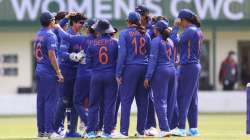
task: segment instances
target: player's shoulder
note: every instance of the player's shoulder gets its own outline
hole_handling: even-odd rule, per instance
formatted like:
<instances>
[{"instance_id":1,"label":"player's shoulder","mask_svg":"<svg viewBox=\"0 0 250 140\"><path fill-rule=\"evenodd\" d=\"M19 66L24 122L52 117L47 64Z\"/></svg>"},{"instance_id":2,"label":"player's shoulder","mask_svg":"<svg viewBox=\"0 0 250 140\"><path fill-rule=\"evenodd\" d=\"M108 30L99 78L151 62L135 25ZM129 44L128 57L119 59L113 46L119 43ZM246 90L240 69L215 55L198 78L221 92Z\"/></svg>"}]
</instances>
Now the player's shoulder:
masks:
<instances>
[{"instance_id":1,"label":"player's shoulder","mask_svg":"<svg viewBox=\"0 0 250 140\"><path fill-rule=\"evenodd\" d=\"M167 41L170 46L174 47L174 44L172 39L171 38L167 38Z\"/></svg>"},{"instance_id":2,"label":"player's shoulder","mask_svg":"<svg viewBox=\"0 0 250 140\"><path fill-rule=\"evenodd\" d=\"M159 36L156 37L151 40L151 42L152 44L156 44L161 42L161 37Z\"/></svg>"},{"instance_id":3,"label":"player's shoulder","mask_svg":"<svg viewBox=\"0 0 250 140\"><path fill-rule=\"evenodd\" d=\"M199 28L195 26L191 26L187 28L186 31L187 32L193 34L191 33L196 33L199 29Z\"/></svg>"},{"instance_id":4,"label":"player's shoulder","mask_svg":"<svg viewBox=\"0 0 250 140\"><path fill-rule=\"evenodd\" d=\"M51 30L47 30L45 33L49 38L56 38L56 34Z\"/></svg>"},{"instance_id":5,"label":"player's shoulder","mask_svg":"<svg viewBox=\"0 0 250 140\"><path fill-rule=\"evenodd\" d=\"M118 45L118 39L113 37L111 37L111 41L114 45Z\"/></svg>"},{"instance_id":6,"label":"player's shoulder","mask_svg":"<svg viewBox=\"0 0 250 140\"><path fill-rule=\"evenodd\" d=\"M123 28L120 32L120 37L122 35L126 35L128 31L128 29L126 27L124 30Z\"/></svg>"}]
</instances>

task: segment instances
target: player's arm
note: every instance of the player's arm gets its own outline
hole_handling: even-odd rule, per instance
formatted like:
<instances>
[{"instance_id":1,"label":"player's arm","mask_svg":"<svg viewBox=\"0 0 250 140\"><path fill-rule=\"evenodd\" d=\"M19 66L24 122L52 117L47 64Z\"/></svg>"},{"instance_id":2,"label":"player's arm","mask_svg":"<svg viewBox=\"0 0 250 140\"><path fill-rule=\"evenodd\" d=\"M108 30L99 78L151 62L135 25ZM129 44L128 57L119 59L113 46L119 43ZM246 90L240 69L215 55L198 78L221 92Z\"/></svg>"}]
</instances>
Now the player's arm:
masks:
<instances>
[{"instance_id":1,"label":"player's arm","mask_svg":"<svg viewBox=\"0 0 250 140\"><path fill-rule=\"evenodd\" d=\"M157 39L153 39L151 43L150 53L149 58L148 66L147 67L147 71L145 77L144 86L145 88L149 88L150 85L149 82L152 78L153 74L154 73L157 62L158 55L159 51L159 43Z\"/></svg>"},{"instance_id":2,"label":"player's arm","mask_svg":"<svg viewBox=\"0 0 250 140\"><path fill-rule=\"evenodd\" d=\"M59 23L60 27L64 28L63 27L68 23L70 17L75 15L77 13L75 12L70 12L62 19L61 19Z\"/></svg>"},{"instance_id":3,"label":"player's arm","mask_svg":"<svg viewBox=\"0 0 250 140\"><path fill-rule=\"evenodd\" d=\"M147 80L151 80L153 74L156 66L158 56L159 50L159 43L155 38L151 43L151 45L149 59L147 70L145 78Z\"/></svg>"},{"instance_id":4,"label":"player's arm","mask_svg":"<svg viewBox=\"0 0 250 140\"><path fill-rule=\"evenodd\" d=\"M118 59L116 69L116 77L118 84L121 84L121 76L123 72L123 67L125 63L127 53L126 55L127 52L126 47L126 45L125 32L121 32L119 38L119 44L118 55Z\"/></svg>"},{"instance_id":5,"label":"player's arm","mask_svg":"<svg viewBox=\"0 0 250 140\"><path fill-rule=\"evenodd\" d=\"M82 35L72 35L66 32L57 24L56 27L61 38L66 41L70 43L78 44L82 44L80 43L83 42L85 37Z\"/></svg>"},{"instance_id":6,"label":"player's arm","mask_svg":"<svg viewBox=\"0 0 250 140\"><path fill-rule=\"evenodd\" d=\"M93 58L92 47L88 47L87 49L86 58L86 64L88 64L89 68L92 68L93 66Z\"/></svg>"},{"instance_id":7,"label":"player's arm","mask_svg":"<svg viewBox=\"0 0 250 140\"><path fill-rule=\"evenodd\" d=\"M56 53L55 55L56 43L56 39L51 35L49 35L48 38L48 43L47 41L48 45L47 43L48 49L48 53L49 59L50 61L52 66L56 72L58 79L59 82L63 82L64 80L63 75L62 77L61 71L57 62Z\"/></svg>"}]
</instances>

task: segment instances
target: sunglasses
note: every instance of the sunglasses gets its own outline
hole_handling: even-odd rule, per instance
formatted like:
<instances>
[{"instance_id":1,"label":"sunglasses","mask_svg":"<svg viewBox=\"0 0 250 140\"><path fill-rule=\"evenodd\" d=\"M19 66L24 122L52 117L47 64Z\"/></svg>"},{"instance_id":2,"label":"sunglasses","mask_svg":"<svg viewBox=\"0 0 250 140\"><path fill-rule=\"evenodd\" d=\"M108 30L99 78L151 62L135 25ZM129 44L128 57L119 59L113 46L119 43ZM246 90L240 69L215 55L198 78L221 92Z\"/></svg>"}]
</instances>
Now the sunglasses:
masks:
<instances>
[{"instance_id":1,"label":"sunglasses","mask_svg":"<svg viewBox=\"0 0 250 140\"><path fill-rule=\"evenodd\" d=\"M80 23L78 24L84 25L84 21L81 21L77 23Z\"/></svg>"}]
</instances>

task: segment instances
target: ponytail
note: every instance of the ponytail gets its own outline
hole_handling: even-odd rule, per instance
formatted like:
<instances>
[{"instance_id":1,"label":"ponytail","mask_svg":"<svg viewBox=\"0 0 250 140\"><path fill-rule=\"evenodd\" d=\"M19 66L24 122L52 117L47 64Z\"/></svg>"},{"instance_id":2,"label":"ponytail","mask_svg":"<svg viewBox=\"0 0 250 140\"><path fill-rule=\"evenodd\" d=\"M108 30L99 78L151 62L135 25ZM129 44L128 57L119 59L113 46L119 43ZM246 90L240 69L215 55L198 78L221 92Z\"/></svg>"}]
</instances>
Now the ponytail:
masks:
<instances>
[{"instance_id":1,"label":"ponytail","mask_svg":"<svg viewBox=\"0 0 250 140\"><path fill-rule=\"evenodd\" d=\"M201 22L197 15L195 15L192 20L191 22L198 27L201 27Z\"/></svg>"},{"instance_id":2,"label":"ponytail","mask_svg":"<svg viewBox=\"0 0 250 140\"><path fill-rule=\"evenodd\" d=\"M170 32L172 32L167 28L162 31L160 31L160 33L162 36L163 40L168 40L166 39L170 36Z\"/></svg>"},{"instance_id":3,"label":"ponytail","mask_svg":"<svg viewBox=\"0 0 250 140\"><path fill-rule=\"evenodd\" d=\"M143 35L147 34L146 33L146 31L145 27L139 24L136 26L137 31L138 31Z\"/></svg>"},{"instance_id":4,"label":"ponytail","mask_svg":"<svg viewBox=\"0 0 250 140\"><path fill-rule=\"evenodd\" d=\"M192 18L183 18L186 20L198 27L201 27L201 22L198 16L197 15L193 15Z\"/></svg>"},{"instance_id":5,"label":"ponytail","mask_svg":"<svg viewBox=\"0 0 250 140\"><path fill-rule=\"evenodd\" d=\"M130 23L135 25L137 31L141 33L142 35L146 34L146 30L144 26L142 26L140 22L137 22L129 21Z\"/></svg>"}]
</instances>

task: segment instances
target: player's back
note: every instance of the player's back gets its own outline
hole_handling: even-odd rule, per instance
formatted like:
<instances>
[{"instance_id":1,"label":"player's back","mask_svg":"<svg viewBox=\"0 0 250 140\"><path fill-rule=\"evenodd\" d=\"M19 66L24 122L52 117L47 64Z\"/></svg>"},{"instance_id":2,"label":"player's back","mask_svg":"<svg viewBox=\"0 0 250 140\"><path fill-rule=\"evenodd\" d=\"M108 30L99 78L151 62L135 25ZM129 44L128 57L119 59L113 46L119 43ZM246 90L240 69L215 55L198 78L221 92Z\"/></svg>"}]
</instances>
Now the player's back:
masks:
<instances>
[{"instance_id":1,"label":"player's back","mask_svg":"<svg viewBox=\"0 0 250 140\"><path fill-rule=\"evenodd\" d=\"M118 49L118 42L109 35L108 34L104 34L89 42L89 44L87 52L87 64L90 64L93 72L110 71L115 71L116 61L117 61Z\"/></svg>"},{"instance_id":2,"label":"player's back","mask_svg":"<svg viewBox=\"0 0 250 140\"><path fill-rule=\"evenodd\" d=\"M126 49L126 60L125 64L147 64L148 62L148 57L150 45L150 36L149 38L148 34L143 34L139 32L136 28L137 27L128 27L128 28L124 30L120 33L119 44L122 48L123 45Z\"/></svg>"},{"instance_id":3,"label":"player's back","mask_svg":"<svg viewBox=\"0 0 250 140\"><path fill-rule=\"evenodd\" d=\"M170 65L174 66L174 45L172 40L170 39L164 40L161 35L157 37L152 40L151 45L151 49L155 49L155 47L160 47L156 50L158 50L157 63L158 64ZM152 55L151 53L150 55Z\"/></svg>"},{"instance_id":4,"label":"player's back","mask_svg":"<svg viewBox=\"0 0 250 140\"><path fill-rule=\"evenodd\" d=\"M195 64L199 63L200 52L203 39L203 34L201 30L197 27L193 25L191 26L190 26L186 29L185 30L180 37L180 63L183 64L190 64L195 63Z\"/></svg>"},{"instance_id":5,"label":"player's back","mask_svg":"<svg viewBox=\"0 0 250 140\"><path fill-rule=\"evenodd\" d=\"M55 34L50 29L46 28L42 28L37 32L36 37L34 42L35 52L34 51L35 56L37 65L36 67L36 71L43 71L49 74L55 74L55 72L51 64L48 53L50 49L56 51L57 45L57 39Z\"/></svg>"}]
</instances>

